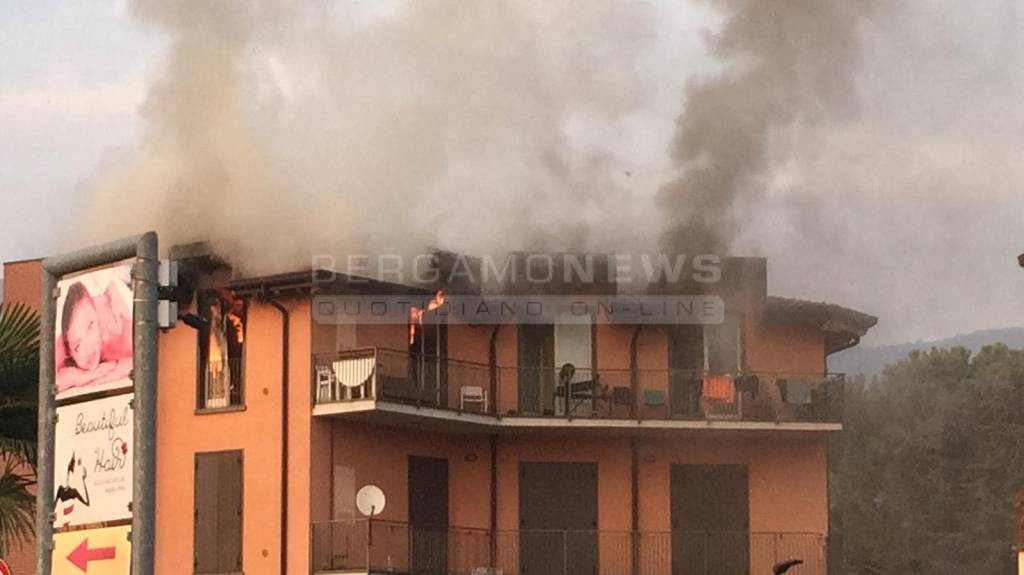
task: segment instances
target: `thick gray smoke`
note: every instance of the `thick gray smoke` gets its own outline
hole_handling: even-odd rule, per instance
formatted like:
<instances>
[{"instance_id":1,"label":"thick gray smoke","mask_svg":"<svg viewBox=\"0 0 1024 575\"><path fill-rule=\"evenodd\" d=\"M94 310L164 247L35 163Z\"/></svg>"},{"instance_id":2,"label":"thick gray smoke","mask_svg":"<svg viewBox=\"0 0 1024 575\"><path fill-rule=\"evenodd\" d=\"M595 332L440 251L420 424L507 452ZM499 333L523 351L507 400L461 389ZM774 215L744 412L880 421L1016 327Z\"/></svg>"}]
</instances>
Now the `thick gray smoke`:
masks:
<instances>
[{"instance_id":1,"label":"thick gray smoke","mask_svg":"<svg viewBox=\"0 0 1024 575\"><path fill-rule=\"evenodd\" d=\"M861 26L873 10L874 0L716 0L712 2L725 13L726 20L721 30L709 39L713 54L723 62L724 68L709 78L693 80L687 88L685 110L679 118L673 153L682 173L660 191L659 199L669 225L661 243L667 251L681 253L730 250L738 229L755 216L748 212L750 201L766 194L771 156L784 143L772 137L797 121L814 123L826 115L847 109L855 102L852 93L855 65L860 54Z\"/></svg>"},{"instance_id":2,"label":"thick gray smoke","mask_svg":"<svg viewBox=\"0 0 1024 575\"><path fill-rule=\"evenodd\" d=\"M210 238L250 273L298 269L316 252L414 252L433 245L475 253L499 254L514 249L654 250L660 238L662 249L689 254L710 249L768 257L771 293L847 304L882 317L872 341L902 341L1024 323L1024 277L1014 259L1023 248L1024 114L1024 55L1019 2L782 0L483 2L431 0L374 2L183 2L142 0L130 4L134 17L168 38L169 49L142 109L142 141L137 151L111 164L89 183L87 241L156 227L164 243Z\"/></svg>"},{"instance_id":3,"label":"thick gray smoke","mask_svg":"<svg viewBox=\"0 0 1024 575\"><path fill-rule=\"evenodd\" d=\"M471 252L503 253L511 249L637 249L642 242L634 228L620 223L651 218L650 201L631 202L638 187L654 188L654 174L645 172L632 123L652 107L658 78L642 64L655 15L648 4L585 0L555 3L543 1L489 2L435 0L393 4L336 2L309 3L145 0L132 3L135 17L169 36L167 62L144 103L144 137L138 153L99 174L92 188L89 240L150 227L159 230L165 243L207 238L249 273L300 268L316 253L411 253L437 244Z\"/></svg>"}]
</instances>

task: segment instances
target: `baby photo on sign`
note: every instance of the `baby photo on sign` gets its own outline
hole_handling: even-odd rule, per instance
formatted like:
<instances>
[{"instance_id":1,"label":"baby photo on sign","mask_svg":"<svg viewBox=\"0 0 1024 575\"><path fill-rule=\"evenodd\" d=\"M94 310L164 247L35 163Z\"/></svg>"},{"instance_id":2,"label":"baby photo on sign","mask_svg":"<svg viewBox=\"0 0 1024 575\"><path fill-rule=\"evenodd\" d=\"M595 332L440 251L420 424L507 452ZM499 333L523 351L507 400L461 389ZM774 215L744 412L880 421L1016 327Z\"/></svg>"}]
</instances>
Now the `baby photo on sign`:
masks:
<instances>
[{"instance_id":1,"label":"baby photo on sign","mask_svg":"<svg viewBox=\"0 0 1024 575\"><path fill-rule=\"evenodd\" d=\"M131 287L131 264L121 264L62 279L58 282L59 294L56 307L54 353L56 361L56 396L58 400L83 394L131 386L130 375L133 365L133 301Z\"/></svg>"}]
</instances>

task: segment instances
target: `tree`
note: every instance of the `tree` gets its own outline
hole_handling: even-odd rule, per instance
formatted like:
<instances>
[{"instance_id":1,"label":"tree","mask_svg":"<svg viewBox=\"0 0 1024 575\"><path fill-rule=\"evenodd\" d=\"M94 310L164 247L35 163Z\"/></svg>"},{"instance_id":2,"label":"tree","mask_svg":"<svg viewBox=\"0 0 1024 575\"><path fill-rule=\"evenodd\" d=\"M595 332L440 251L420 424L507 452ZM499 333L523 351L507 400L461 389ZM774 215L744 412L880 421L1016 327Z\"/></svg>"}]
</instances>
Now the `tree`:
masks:
<instances>
[{"instance_id":1,"label":"tree","mask_svg":"<svg viewBox=\"0 0 1024 575\"><path fill-rule=\"evenodd\" d=\"M997 345L984 348L974 357L962 347L911 353L907 358L887 367L879 381L852 380L847 390L845 431L832 439L831 464L833 529L844 534L846 574L963 573L1016 574L1012 549L1014 497L1024 486L1024 352Z\"/></svg>"},{"instance_id":2,"label":"tree","mask_svg":"<svg viewBox=\"0 0 1024 575\"><path fill-rule=\"evenodd\" d=\"M39 352L39 316L30 308L20 304L8 305L0 304L0 552L13 542L23 540L33 534L35 499L29 488L34 484L36 457L36 435Z\"/></svg>"}]
</instances>

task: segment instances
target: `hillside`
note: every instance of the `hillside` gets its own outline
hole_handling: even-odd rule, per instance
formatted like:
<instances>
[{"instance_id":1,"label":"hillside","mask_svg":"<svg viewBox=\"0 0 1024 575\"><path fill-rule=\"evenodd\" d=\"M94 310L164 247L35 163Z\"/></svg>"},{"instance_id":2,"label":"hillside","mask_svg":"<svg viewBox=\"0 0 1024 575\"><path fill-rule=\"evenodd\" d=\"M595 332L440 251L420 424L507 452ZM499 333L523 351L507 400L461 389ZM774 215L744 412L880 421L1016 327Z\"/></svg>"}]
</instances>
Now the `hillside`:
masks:
<instances>
[{"instance_id":1,"label":"hillside","mask_svg":"<svg viewBox=\"0 0 1024 575\"><path fill-rule=\"evenodd\" d=\"M912 350L926 350L934 348L964 347L976 352L986 345L997 343L1003 343L1012 348L1024 348L1024 327L1002 329L984 330L963 334L940 340L879 346L857 347L835 354L829 358L829 371L850 374L879 375L886 365L906 357Z\"/></svg>"}]
</instances>

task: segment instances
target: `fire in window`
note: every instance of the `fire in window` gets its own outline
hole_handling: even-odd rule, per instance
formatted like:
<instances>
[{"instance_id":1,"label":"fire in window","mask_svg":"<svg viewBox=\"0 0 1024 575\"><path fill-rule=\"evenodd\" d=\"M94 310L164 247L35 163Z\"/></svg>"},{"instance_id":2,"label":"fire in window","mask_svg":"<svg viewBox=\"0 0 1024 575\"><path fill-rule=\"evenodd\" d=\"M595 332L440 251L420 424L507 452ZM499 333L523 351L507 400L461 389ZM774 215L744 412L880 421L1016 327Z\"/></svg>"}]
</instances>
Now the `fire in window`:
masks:
<instances>
[{"instance_id":1,"label":"fire in window","mask_svg":"<svg viewBox=\"0 0 1024 575\"><path fill-rule=\"evenodd\" d=\"M203 293L199 300L199 311L205 322L199 333L200 376L199 405L200 409L213 409L242 405L243 366L247 304L245 300L236 298L227 290L216 290Z\"/></svg>"}]
</instances>

